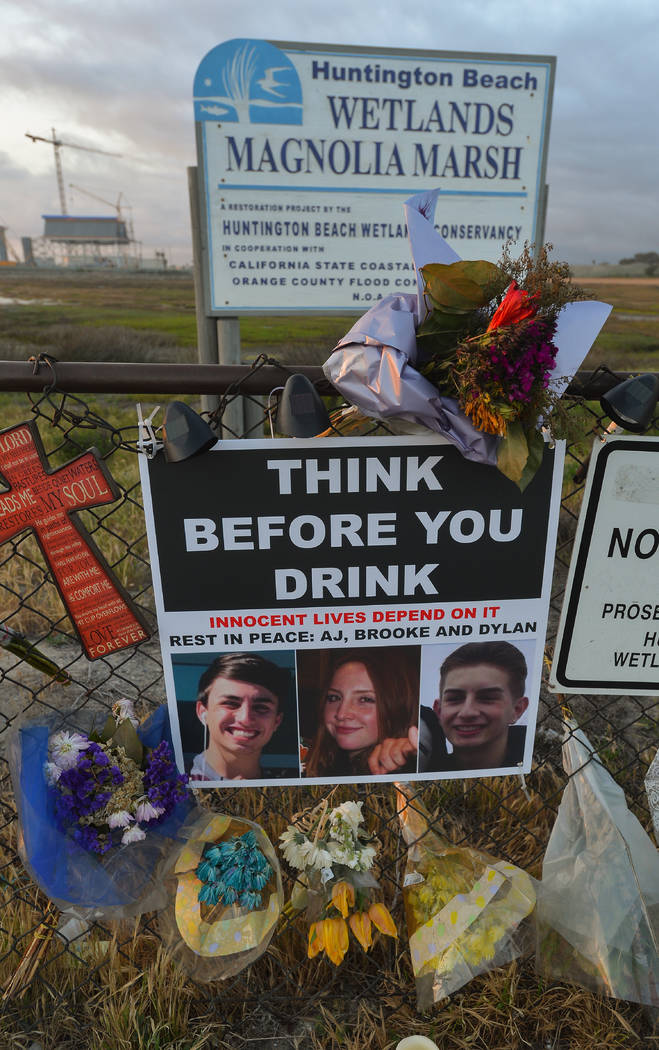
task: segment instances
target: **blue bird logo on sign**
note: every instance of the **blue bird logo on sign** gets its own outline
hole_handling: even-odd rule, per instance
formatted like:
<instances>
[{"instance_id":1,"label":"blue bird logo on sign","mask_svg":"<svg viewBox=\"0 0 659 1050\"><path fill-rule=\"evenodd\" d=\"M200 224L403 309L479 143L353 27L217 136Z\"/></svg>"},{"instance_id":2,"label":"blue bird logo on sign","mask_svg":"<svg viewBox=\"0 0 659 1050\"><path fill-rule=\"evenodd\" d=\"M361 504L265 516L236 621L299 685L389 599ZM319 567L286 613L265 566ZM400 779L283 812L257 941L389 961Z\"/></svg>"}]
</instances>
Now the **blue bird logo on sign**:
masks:
<instances>
[{"instance_id":1,"label":"blue bird logo on sign","mask_svg":"<svg viewBox=\"0 0 659 1050\"><path fill-rule=\"evenodd\" d=\"M195 119L201 121L234 122L274 124L302 124L302 91L298 73L288 56L274 45L262 40L234 39L216 46L201 61L194 80L194 97Z\"/></svg>"}]
</instances>

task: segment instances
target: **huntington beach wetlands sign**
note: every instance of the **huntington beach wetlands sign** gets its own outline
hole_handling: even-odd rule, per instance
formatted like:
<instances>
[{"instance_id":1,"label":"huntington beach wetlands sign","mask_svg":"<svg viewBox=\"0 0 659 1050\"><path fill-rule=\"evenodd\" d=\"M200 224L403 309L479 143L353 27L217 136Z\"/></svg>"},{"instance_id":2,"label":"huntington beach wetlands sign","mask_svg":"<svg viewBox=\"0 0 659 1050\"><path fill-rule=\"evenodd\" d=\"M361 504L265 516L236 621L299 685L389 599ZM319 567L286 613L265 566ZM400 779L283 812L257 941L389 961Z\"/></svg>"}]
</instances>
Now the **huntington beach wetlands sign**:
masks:
<instances>
[{"instance_id":1,"label":"huntington beach wetlands sign","mask_svg":"<svg viewBox=\"0 0 659 1050\"><path fill-rule=\"evenodd\" d=\"M209 312L217 315L250 311L361 310L386 295L416 289L400 202L420 190L442 189L436 212L436 227L461 258L498 259L504 243L542 240L546 159L555 65L553 57L362 48L238 39L218 44L201 61L194 80L194 108L209 250L207 289Z\"/></svg>"},{"instance_id":2,"label":"huntington beach wetlands sign","mask_svg":"<svg viewBox=\"0 0 659 1050\"><path fill-rule=\"evenodd\" d=\"M369 665L371 682L401 677L392 709L377 715L362 705L354 720L338 719L338 741L360 740L365 751L376 742L369 732L396 736L397 703L407 697L403 730L419 732L419 753L408 753L404 776L419 779L485 774L448 760L425 769L421 757L422 730L433 716L441 665L452 652L466 643L500 643L514 663L526 665L526 682L512 700L525 699L508 713L504 731L524 713L523 723L515 727L515 744L487 774L530 770L562 475L562 447L546 449L542 467L524 492L493 468L467 461L453 445L433 435L427 438L369 438L223 442L182 464L168 464L162 454L140 463L167 695L179 765L213 783L224 778L203 775L214 723L207 697L219 679L225 706L236 712L255 700L253 690L261 686L259 718L234 721L227 716L217 728L234 757L260 739L264 748L260 772L236 774L235 786L267 782L273 776L286 782L338 782L347 775L345 754L325 774L305 770L305 757L317 735L324 694L320 686L331 663ZM351 692L339 669L324 716L331 732L336 690ZM380 703L377 684L368 688L360 678L360 705ZM484 685L492 709L477 723L479 732L493 721L494 698ZM280 698L282 669L291 681ZM254 677L256 666L264 666L265 678Z\"/></svg>"}]
</instances>

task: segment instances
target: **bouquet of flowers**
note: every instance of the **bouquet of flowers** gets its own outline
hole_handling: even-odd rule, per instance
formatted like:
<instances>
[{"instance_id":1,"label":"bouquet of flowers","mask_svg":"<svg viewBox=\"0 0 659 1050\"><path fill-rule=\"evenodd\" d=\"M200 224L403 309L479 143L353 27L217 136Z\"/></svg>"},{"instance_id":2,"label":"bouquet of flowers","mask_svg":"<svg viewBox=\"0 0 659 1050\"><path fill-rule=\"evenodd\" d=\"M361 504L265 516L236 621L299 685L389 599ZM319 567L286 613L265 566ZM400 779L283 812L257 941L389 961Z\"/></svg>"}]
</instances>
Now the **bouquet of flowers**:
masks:
<instances>
[{"instance_id":1,"label":"bouquet of flowers","mask_svg":"<svg viewBox=\"0 0 659 1050\"><path fill-rule=\"evenodd\" d=\"M308 937L308 958L324 953L335 966L340 965L349 947L349 930L366 952L372 947L374 930L396 939L397 932L392 916L384 904L371 898L379 884L371 872L375 862L379 845L377 839L369 835L364 825L361 802L347 801L331 810L327 799L314 808L295 815L292 823L280 837L281 848L290 866L300 872L291 900L290 911L300 911L306 908L310 923Z\"/></svg>"},{"instance_id":2,"label":"bouquet of flowers","mask_svg":"<svg viewBox=\"0 0 659 1050\"><path fill-rule=\"evenodd\" d=\"M60 727L69 720L60 716L56 730L49 724L23 725L12 741L10 759L20 823L20 847L24 861L42 890L63 909L74 908L92 918L122 918L161 906L166 901L156 873L158 863L194 806L186 787L187 777L179 775L174 760L166 707L160 708L141 726L129 700L116 701L102 729L93 728L86 732Z\"/></svg>"},{"instance_id":3,"label":"bouquet of flowers","mask_svg":"<svg viewBox=\"0 0 659 1050\"><path fill-rule=\"evenodd\" d=\"M513 449L527 441L527 459L532 449L542 450L543 440L535 425L549 416L557 399L550 383L559 349L554 341L559 310L567 303L585 297L582 291L570 282L567 266L549 261L546 246L535 260L527 248L515 265L506 254L499 266L483 261L428 264L421 269L429 312L417 330L420 372L431 380L440 393L456 399L459 408L479 432L503 438L498 451L498 465L508 467ZM512 272L520 274L525 288L521 288Z\"/></svg>"},{"instance_id":4,"label":"bouquet of flowers","mask_svg":"<svg viewBox=\"0 0 659 1050\"><path fill-rule=\"evenodd\" d=\"M540 464L544 442L538 424L548 424L559 399L611 310L605 303L581 302L586 294L571 282L568 265L549 261L547 245L535 257L528 246L515 262L506 250L498 265L482 260L461 260L435 231L431 222L437 192L415 196L406 203L406 218L418 284L418 295L389 295L373 307L342 339L324 366L326 377L365 415L430 429L446 436L468 458L496 466L523 488Z\"/></svg>"},{"instance_id":5,"label":"bouquet of flowers","mask_svg":"<svg viewBox=\"0 0 659 1050\"><path fill-rule=\"evenodd\" d=\"M198 900L212 907L219 905L227 907L235 904L249 911L262 907L262 893L273 875L273 869L258 846L254 832L250 830L241 835L234 835L226 841L206 845L200 862L196 869L195 874L202 884L198 893Z\"/></svg>"},{"instance_id":6,"label":"bouquet of flowers","mask_svg":"<svg viewBox=\"0 0 659 1050\"><path fill-rule=\"evenodd\" d=\"M508 962L530 948L532 931L521 923L533 912L536 897L532 879L515 865L495 861L485 853L463 846L454 846L429 829L429 815L408 786L398 784L397 789L399 815L403 836L408 845L408 859L403 885L413 969L415 974L419 1009L423 1010L461 987L476 975Z\"/></svg>"},{"instance_id":7,"label":"bouquet of flowers","mask_svg":"<svg viewBox=\"0 0 659 1050\"><path fill-rule=\"evenodd\" d=\"M126 845L144 840L149 829L165 822L186 795L187 776L178 774L170 744L163 739L154 750L146 750L137 733L139 722L135 717L131 701L124 699L115 703L102 731L91 731L88 735L62 730L51 735L48 744L48 758L44 767L46 779L53 793L55 815L60 829L71 834L72 838L85 849L101 855L120 844Z\"/></svg>"},{"instance_id":8,"label":"bouquet of flowers","mask_svg":"<svg viewBox=\"0 0 659 1050\"><path fill-rule=\"evenodd\" d=\"M169 894L169 903L159 916L160 928L175 960L185 971L199 980L210 981L232 976L257 959L267 949L283 906L281 875L274 849L261 827L249 821L206 811L193 823L188 825L185 843L177 846L163 866L163 878Z\"/></svg>"}]
</instances>

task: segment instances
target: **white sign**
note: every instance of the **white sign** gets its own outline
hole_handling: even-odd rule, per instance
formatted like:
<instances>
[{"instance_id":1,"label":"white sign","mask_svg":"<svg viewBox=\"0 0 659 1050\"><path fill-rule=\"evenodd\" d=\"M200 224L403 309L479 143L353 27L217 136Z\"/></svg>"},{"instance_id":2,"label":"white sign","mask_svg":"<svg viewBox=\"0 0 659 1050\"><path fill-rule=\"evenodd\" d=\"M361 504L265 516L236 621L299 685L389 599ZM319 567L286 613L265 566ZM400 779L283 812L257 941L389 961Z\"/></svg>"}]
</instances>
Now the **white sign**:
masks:
<instances>
[{"instance_id":1,"label":"white sign","mask_svg":"<svg viewBox=\"0 0 659 1050\"><path fill-rule=\"evenodd\" d=\"M410 194L441 187L435 226L461 258L498 259L504 243L542 240L545 167L555 65L554 57L379 49L236 39L215 46L200 63L193 86L199 168L203 178L209 250L208 309L215 314L263 310L270 312L361 310L386 295L416 289L401 204Z\"/></svg>"},{"instance_id":2,"label":"white sign","mask_svg":"<svg viewBox=\"0 0 659 1050\"><path fill-rule=\"evenodd\" d=\"M554 690L583 693L620 694L659 694L659 438L621 437L595 443L573 552L550 683Z\"/></svg>"}]
</instances>

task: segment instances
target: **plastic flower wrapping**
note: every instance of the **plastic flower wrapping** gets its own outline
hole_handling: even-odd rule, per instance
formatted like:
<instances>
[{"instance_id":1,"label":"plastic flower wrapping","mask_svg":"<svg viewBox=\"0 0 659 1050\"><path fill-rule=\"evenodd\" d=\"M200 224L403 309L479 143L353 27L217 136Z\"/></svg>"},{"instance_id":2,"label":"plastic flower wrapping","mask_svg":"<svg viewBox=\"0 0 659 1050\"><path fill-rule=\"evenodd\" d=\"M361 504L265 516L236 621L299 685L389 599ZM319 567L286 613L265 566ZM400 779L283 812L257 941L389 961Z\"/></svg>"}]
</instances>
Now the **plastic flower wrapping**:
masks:
<instances>
[{"instance_id":1,"label":"plastic flower wrapping","mask_svg":"<svg viewBox=\"0 0 659 1050\"><path fill-rule=\"evenodd\" d=\"M652 817L656 839L659 841L659 749L655 755L650 765L644 782L650 811Z\"/></svg>"},{"instance_id":2,"label":"plastic flower wrapping","mask_svg":"<svg viewBox=\"0 0 659 1050\"><path fill-rule=\"evenodd\" d=\"M402 834L408 850L403 889L413 970L416 981L418 1007L421 1011L456 991L477 975L509 962L532 948L533 932L530 918L535 907L536 895L533 879L515 865L495 860L486 853L464 846L454 846L430 829L430 816L408 785L397 784L397 802Z\"/></svg>"},{"instance_id":3,"label":"plastic flower wrapping","mask_svg":"<svg viewBox=\"0 0 659 1050\"><path fill-rule=\"evenodd\" d=\"M367 312L339 343L323 368L328 379L365 416L385 420L409 433L424 427L442 435L457 446L466 458L498 467L507 476L524 487L539 465L544 441L539 423L552 424L551 412L594 341L611 308L604 303L575 301L584 294L570 282L567 265L550 262L544 248L535 260L527 246L517 263L506 252L498 265L482 260L461 260L437 232L431 222L439 190L411 197L404 206L419 293L388 295Z\"/></svg>"},{"instance_id":4,"label":"plastic flower wrapping","mask_svg":"<svg viewBox=\"0 0 659 1050\"><path fill-rule=\"evenodd\" d=\"M655 1007L659 1006L659 854L635 816L628 809L623 792L599 760L584 733L569 719L563 744L563 765L569 777L544 857L542 881L538 897L538 927L537 970L552 979L571 980L596 992Z\"/></svg>"},{"instance_id":5,"label":"plastic flower wrapping","mask_svg":"<svg viewBox=\"0 0 659 1050\"><path fill-rule=\"evenodd\" d=\"M324 954L335 966L339 966L350 946L351 936L368 953L378 933L396 938L397 931L390 912L382 902L373 898L378 895L379 885L371 871L376 860L379 843L365 828L361 802L347 801L331 810L327 799L317 806L294 816L293 821L280 837L281 849L288 864L299 873L291 899L289 913L306 909L308 924L308 958Z\"/></svg>"},{"instance_id":6,"label":"plastic flower wrapping","mask_svg":"<svg viewBox=\"0 0 659 1050\"><path fill-rule=\"evenodd\" d=\"M197 980L208 981L228 978L255 961L268 947L283 907L283 893L280 869L273 846L263 830L253 822L207 811L187 825L185 843L174 850L163 866L162 876L168 893L169 904L159 915L160 930L175 962Z\"/></svg>"},{"instance_id":7,"label":"plastic flower wrapping","mask_svg":"<svg viewBox=\"0 0 659 1050\"><path fill-rule=\"evenodd\" d=\"M54 716L49 723L26 724L16 731L10 743L10 765L19 818L19 849L24 863L37 884L63 911L72 909L85 918L121 919L163 906L167 900L156 870L195 804L186 788L187 778L179 775L175 765L166 706L161 707L141 726L135 718L130 701L118 701L103 725L81 731L81 720L94 721L80 711L74 716Z\"/></svg>"}]
</instances>

